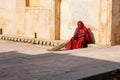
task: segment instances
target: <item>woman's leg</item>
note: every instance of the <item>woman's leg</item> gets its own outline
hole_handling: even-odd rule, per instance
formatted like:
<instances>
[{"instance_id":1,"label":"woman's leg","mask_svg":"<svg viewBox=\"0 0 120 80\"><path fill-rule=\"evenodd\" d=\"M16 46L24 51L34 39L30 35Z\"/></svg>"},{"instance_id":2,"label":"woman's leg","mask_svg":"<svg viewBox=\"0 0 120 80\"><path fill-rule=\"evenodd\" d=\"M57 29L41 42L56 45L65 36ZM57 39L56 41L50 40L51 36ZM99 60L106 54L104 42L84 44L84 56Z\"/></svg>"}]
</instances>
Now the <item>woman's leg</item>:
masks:
<instances>
[{"instance_id":1,"label":"woman's leg","mask_svg":"<svg viewBox=\"0 0 120 80\"><path fill-rule=\"evenodd\" d=\"M76 38L72 37L68 43L66 47L66 50L77 49L78 45L76 44L78 43Z\"/></svg>"}]
</instances>

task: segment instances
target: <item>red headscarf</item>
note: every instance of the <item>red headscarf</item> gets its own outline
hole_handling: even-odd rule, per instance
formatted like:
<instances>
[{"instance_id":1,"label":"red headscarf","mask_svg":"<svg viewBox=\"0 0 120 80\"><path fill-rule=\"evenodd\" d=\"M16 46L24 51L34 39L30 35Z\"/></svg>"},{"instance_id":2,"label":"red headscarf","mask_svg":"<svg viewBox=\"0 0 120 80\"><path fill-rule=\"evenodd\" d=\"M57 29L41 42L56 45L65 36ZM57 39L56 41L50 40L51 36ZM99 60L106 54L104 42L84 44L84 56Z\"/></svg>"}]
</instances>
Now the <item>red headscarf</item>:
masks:
<instances>
[{"instance_id":1,"label":"red headscarf","mask_svg":"<svg viewBox=\"0 0 120 80\"><path fill-rule=\"evenodd\" d=\"M77 25L81 24L81 26L85 26L84 25L82 21L78 21L77 24Z\"/></svg>"},{"instance_id":2,"label":"red headscarf","mask_svg":"<svg viewBox=\"0 0 120 80\"><path fill-rule=\"evenodd\" d=\"M81 28L78 26L76 29L77 34L80 35L81 33L80 29L84 31L83 32L86 36L86 42L90 42L90 35L88 30L82 21L78 21L77 25L80 25L81 23Z\"/></svg>"}]
</instances>

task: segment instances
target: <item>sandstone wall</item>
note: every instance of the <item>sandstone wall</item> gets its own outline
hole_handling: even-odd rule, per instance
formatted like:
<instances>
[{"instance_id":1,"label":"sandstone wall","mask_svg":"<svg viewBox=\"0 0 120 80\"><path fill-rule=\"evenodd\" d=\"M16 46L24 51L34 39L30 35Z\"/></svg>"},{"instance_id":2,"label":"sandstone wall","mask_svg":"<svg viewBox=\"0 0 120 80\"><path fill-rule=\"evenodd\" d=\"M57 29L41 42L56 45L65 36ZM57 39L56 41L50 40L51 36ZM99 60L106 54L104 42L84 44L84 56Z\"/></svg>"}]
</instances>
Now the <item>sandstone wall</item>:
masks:
<instances>
[{"instance_id":1,"label":"sandstone wall","mask_svg":"<svg viewBox=\"0 0 120 80\"><path fill-rule=\"evenodd\" d=\"M17 0L15 1L16 5L16 9L15 7L16 14L15 17L16 15L15 24L15 32L16 30L15 35L18 36L25 36L26 28L25 23L26 25L25 21L26 23L25 18L25 11L26 5L24 4L26 4L25 0Z\"/></svg>"},{"instance_id":2,"label":"sandstone wall","mask_svg":"<svg viewBox=\"0 0 120 80\"><path fill-rule=\"evenodd\" d=\"M99 6L100 0L61 0L61 25L60 29L61 27L60 32L61 30L60 34L61 32L60 36L61 34L61 39L67 39L67 40L71 38L73 35L74 31L77 26L77 22L80 20L82 20L87 27L91 29L91 35L93 36L92 40L93 38L93 42L95 37L95 41L98 42L98 36L99 20Z\"/></svg>"},{"instance_id":3,"label":"sandstone wall","mask_svg":"<svg viewBox=\"0 0 120 80\"><path fill-rule=\"evenodd\" d=\"M32 34L34 37L34 33L37 33L38 37L39 38L50 39L50 31L52 26L54 29L55 24L55 20L54 16L55 18L54 4L54 0L40 0L40 5L35 7L29 6L31 7L26 7L26 13L25 11L26 17L25 16L26 22L26 26L25 24L26 28L26 34L31 36Z\"/></svg>"},{"instance_id":4,"label":"sandstone wall","mask_svg":"<svg viewBox=\"0 0 120 80\"><path fill-rule=\"evenodd\" d=\"M2 28L3 32L3 34L12 34L12 35L16 34L16 28L15 30L16 26L15 28L16 23L15 25L16 21L16 8L15 4L16 6L15 0L0 0L0 28Z\"/></svg>"},{"instance_id":5,"label":"sandstone wall","mask_svg":"<svg viewBox=\"0 0 120 80\"><path fill-rule=\"evenodd\" d=\"M30 6L26 6L26 0L0 0L0 28L4 29L3 30L3 34L16 35L18 36L33 37L35 36L35 33L37 33L37 37L39 38L50 39L54 37L55 36L52 36L55 32L54 28L55 30L55 4L54 0L31 0L30 4L28 5Z\"/></svg>"},{"instance_id":6,"label":"sandstone wall","mask_svg":"<svg viewBox=\"0 0 120 80\"><path fill-rule=\"evenodd\" d=\"M3 31L3 36L4 34L29 37L35 38L35 33L37 33L37 38L52 39L59 39L59 35L61 40L69 40L73 35L74 31L77 26L77 22L80 20L83 21L86 26L86 27L90 29L91 36L92 38L92 42L95 42L96 44L103 45L113 45L120 44L120 1L118 0L28 0L31 1L29 5L28 6L28 2L26 6L26 1L29 1L27 0L0 0L0 29L4 30Z\"/></svg>"}]
</instances>

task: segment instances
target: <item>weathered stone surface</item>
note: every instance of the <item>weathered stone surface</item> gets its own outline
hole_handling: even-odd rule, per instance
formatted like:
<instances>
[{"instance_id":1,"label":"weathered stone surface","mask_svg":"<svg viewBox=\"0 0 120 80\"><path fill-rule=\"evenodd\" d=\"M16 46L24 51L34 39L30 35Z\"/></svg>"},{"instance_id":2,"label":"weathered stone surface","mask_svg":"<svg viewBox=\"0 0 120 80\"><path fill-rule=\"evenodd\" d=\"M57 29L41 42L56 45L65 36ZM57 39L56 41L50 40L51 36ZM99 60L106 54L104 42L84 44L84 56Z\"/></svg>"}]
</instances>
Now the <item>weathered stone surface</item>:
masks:
<instances>
[{"instance_id":1,"label":"weathered stone surface","mask_svg":"<svg viewBox=\"0 0 120 80\"><path fill-rule=\"evenodd\" d=\"M77 22L80 20L84 22L85 26L91 29L91 34L92 36L92 32L94 37L96 42L98 42L98 36L99 20L99 13L100 7L99 9L100 1L101 0L75 0L77 1L73 0L61 0L61 29L60 31L61 39L65 39L69 40L73 35L76 27L77 27Z\"/></svg>"},{"instance_id":2,"label":"weathered stone surface","mask_svg":"<svg viewBox=\"0 0 120 80\"><path fill-rule=\"evenodd\" d=\"M82 20L86 26L87 27L89 28L91 36L92 36L92 42L93 42L100 45L113 45L120 44L120 0L75 0L77 1L71 0L0 0L0 29L2 29L2 34L4 35L8 34L11 35L28 37L33 38L36 36L37 38L49 39L50 40L58 39L60 38L62 40L69 40L72 36L77 25L76 24L78 20ZM27 7L26 5L26 1L30 1L29 5ZM2 38L6 40L6 38L4 37ZM11 38L10 40L14 41L12 40L15 40ZM92 5L92 9L91 7Z\"/></svg>"}]
</instances>

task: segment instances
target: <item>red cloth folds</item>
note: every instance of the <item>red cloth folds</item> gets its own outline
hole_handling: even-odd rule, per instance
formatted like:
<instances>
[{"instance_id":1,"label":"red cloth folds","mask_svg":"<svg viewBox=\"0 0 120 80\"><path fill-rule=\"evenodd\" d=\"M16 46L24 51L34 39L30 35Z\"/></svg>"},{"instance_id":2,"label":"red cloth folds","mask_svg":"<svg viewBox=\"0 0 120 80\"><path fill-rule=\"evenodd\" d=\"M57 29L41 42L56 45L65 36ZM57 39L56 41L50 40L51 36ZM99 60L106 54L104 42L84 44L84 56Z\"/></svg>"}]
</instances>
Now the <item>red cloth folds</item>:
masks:
<instances>
[{"instance_id":1,"label":"red cloth folds","mask_svg":"<svg viewBox=\"0 0 120 80\"><path fill-rule=\"evenodd\" d=\"M78 21L76 30L75 31L74 36L71 38L66 47L66 50L76 49L80 48L84 48L86 45L86 44L90 42L90 35L88 30L85 25L84 25L82 21Z\"/></svg>"}]
</instances>

